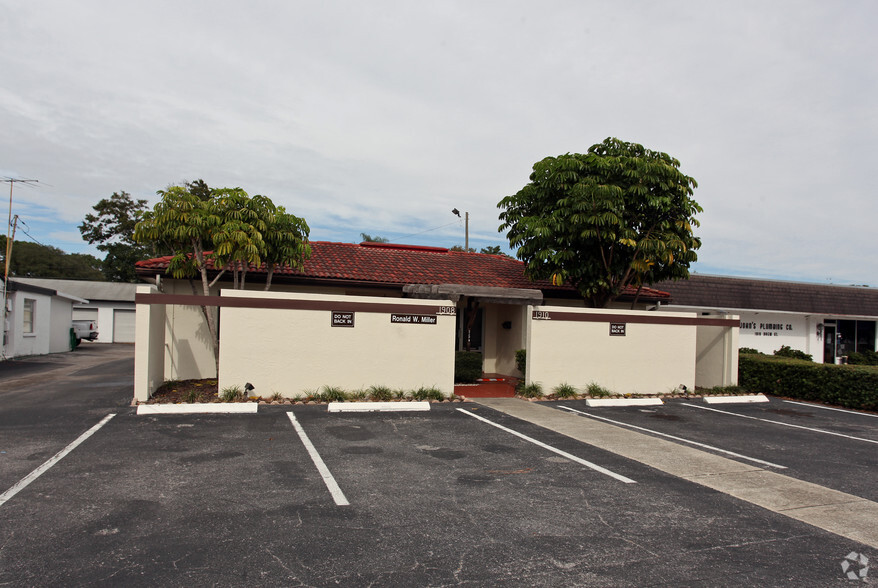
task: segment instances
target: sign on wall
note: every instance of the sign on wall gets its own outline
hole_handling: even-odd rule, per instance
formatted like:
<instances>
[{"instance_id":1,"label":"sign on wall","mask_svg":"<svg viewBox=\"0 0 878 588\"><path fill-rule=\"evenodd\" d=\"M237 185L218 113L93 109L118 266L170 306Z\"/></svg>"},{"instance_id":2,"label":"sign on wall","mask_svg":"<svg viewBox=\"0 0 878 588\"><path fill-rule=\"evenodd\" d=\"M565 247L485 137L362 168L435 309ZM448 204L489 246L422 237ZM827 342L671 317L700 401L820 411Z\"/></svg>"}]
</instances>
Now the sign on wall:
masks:
<instances>
[{"instance_id":1,"label":"sign on wall","mask_svg":"<svg viewBox=\"0 0 878 588\"><path fill-rule=\"evenodd\" d=\"M437 315L424 315L402 314L391 314L391 323L400 324L416 324L433 325L437 324Z\"/></svg>"},{"instance_id":2,"label":"sign on wall","mask_svg":"<svg viewBox=\"0 0 878 588\"><path fill-rule=\"evenodd\" d=\"M609 332L610 336L626 336L626 323L609 323Z\"/></svg>"},{"instance_id":3,"label":"sign on wall","mask_svg":"<svg viewBox=\"0 0 878 588\"><path fill-rule=\"evenodd\" d=\"M331 327L344 327L353 328L355 323L355 313L351 312L331 311Z\"/></svg>"}]
</instances>

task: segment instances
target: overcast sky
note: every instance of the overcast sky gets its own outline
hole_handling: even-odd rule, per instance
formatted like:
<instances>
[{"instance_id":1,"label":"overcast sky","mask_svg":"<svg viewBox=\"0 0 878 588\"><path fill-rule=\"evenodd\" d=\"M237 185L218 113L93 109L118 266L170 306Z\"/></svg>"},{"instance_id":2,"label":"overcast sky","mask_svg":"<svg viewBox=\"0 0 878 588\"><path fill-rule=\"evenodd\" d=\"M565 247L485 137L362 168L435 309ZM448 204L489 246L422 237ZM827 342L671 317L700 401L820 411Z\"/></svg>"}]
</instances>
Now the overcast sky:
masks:
<instances>
[{"instance_id":1,"label":"overcast sky","mask_svg":"<svg viewBox=\"0 0 878 588\"><path fill-rule=\"evenodd\" d=\"M599 2L581 1L247 1L0 0L0 176L40 180L36 187L15 184L13 213L20 215L31 238L67 251L98 253L82 242L77 226L96 202L122 190L155 203L155 192L171 184L202 178L212 187L237 187L267 196L309 222L312 240L358 242L362 232L404 243L446 246L464 243L464 225L450 210L470 211L470 246L508 245L499 227L497 201L526 185L533 163L547 156L581 151L611 135L671 154L699 184L694 197L702 206L698 272L878 286L874 230L878 214L875 173L878 162L878 58L878 3L873 1Z\"/></svg>"}]
</instances>

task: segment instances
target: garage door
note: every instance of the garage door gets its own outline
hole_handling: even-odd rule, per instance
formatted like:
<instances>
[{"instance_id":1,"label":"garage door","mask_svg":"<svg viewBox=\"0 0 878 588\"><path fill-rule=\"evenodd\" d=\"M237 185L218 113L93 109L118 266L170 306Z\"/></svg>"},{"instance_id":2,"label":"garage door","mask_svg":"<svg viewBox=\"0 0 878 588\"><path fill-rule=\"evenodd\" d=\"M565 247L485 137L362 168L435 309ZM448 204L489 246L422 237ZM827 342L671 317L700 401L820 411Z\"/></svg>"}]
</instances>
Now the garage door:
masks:
<instances>
[{"instance_id":1,"label":"garage door","mask_svg":"<svg viewBox=\"0 0 878 588\"><path fill-rule=\"evenodd\" d=\"M113 343L131 343L135 342L135 322L136 310L126 310L114 309Z\"/></svg>"}]
</instances>

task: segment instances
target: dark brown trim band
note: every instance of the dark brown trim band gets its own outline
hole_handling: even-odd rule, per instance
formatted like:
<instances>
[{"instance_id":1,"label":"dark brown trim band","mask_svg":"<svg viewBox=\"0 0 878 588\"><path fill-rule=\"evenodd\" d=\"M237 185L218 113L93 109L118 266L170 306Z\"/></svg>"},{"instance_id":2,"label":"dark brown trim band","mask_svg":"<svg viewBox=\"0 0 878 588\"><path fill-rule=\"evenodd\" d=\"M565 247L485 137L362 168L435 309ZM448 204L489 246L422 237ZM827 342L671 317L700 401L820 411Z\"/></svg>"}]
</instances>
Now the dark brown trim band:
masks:
<instances>
[{"instance_id":1,"label":"dark brown trim band","mask_svg":"<svg viewBox=\"0 0 878 588\"><path fill-rule=\"evenodd\" d=\"M668 316L658 312L648 315L604 314L578 313L553 311L533 310L532 320L570 321L576 322L625 323L656 324L696 326L740 327L739 319L727 319L700 317L686 317Z\"/></svg>"},{"instance_id":2,"label":"dark brown trim band","mask_svg":"<svg viewBox=\"0 0 878 588\"><path fill-rule=\"evenodd\" d=\"M395 313L449 315L456 315L455 306L435 305L407 305L388 303L361 302L342 300L338 301L231 297L214 296L180 295L149 293L138 293L135 297L135 303L140 304L226 307L235 308L249 308L305 310L374 313Z\"/></svg>"}]
</instances>

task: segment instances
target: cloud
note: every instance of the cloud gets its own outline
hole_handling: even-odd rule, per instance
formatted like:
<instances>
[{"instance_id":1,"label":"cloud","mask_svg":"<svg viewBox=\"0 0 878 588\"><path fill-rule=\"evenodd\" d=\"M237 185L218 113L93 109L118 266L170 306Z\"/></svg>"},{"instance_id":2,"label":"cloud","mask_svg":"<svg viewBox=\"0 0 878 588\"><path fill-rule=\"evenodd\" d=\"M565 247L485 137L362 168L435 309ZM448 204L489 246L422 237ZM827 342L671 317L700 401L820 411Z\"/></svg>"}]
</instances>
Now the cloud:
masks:
<instances>
[{"instance_id":1,"label":"cloud","mask_svg":"<svg viewBox=\"0 0 878 588\"><path fill-rule=\"evenodd\" d=\"M48 187L16 191L16 209L47 241L58 228L42 219L74 227L98 200L120 190L154 201L156 189L201 177L214 186L236 186L267 195L309 221L314 239L356 241L361 232L447 246L463 243L463 230L449 210L470 211L471 246L502 245L496 203L525 185L533 163L549 155L581 151L611 135L673 154L700 184L695 197L703 206L699 267L818 280L837 274L859 283L878 283L878 272L866 262L877 205L869 190L878 130L872 97L876 92L876 43L871 30L878 8L868 2L847 2L844 11L821 2L665 3L520 2L325 2L318 4L259 2L111 3L40 0L26 3L3 2L0 18L0 67L5 74L0 96L0 165L23 176L41 179Z\"/></svg>"}]
</instances>

